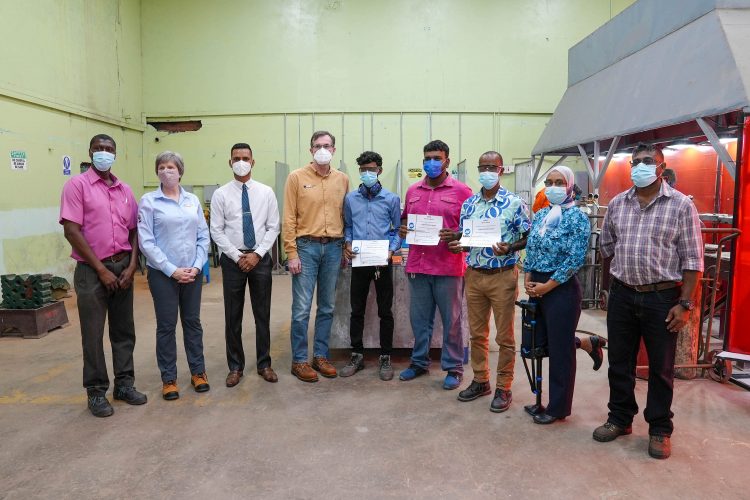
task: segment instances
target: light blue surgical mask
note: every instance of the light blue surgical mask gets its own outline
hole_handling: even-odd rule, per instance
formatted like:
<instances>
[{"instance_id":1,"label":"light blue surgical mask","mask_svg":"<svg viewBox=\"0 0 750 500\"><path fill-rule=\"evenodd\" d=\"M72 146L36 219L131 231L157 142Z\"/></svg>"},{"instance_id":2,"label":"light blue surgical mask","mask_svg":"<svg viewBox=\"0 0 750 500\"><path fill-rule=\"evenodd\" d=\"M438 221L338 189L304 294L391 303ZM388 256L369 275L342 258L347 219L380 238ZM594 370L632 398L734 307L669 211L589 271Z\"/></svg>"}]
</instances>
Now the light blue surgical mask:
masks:
<instances>
[{"instance_id":1,"label":"light blue surgical mask","mask_svg":"<svg viewBox=\"0 0 750 500\"><path fill-rule=\"evenodd\" d=\"M104 172L110 169L115 160L115 155L109 152L105 151L97 151L92 154L92 161L95 168L100 171Z\"/></svg>"},{"instance_id":2,"label":"light blue surgical mask","mask_svg":"<svg viewBox=\"0 0 750 500\"><path fill-rule=\"evenodd\" d=\"M656 171L656 165L647 165L642 162L631 168L631 180L636 187L643 188L648 186L657 180Z\"/></svg>"},{"instance_id":3,"label":"light blue surgical mask","mask_svg":"<svg viewBox=\"0 0 750 500\"><path fill-rule=\"evenodd\" d=\"M374 172L369 171L365 171L360 173L360 179L364 185L368 188L370 188L377 183L378 175Z\"/></svg>"},{"instance_id":4,"label":"light blue surgical mask","mask_svg":"<svg viewBox=\"0 0 750 500\"><path fill-rule=\"evenodd\" d=\"M545 188L545 195L551 204L555 205L559 205L563 203L567 197L567 191L565 187L561 186L551 186Z\"/></svg>"},{"instance_id":5,"label":"light blue surgical mask","mask_svg":"<svg viewBox=\"0 0 750 500\"><path fill-rule=\"evenodd\" d=\"M423 168L427 176L433 179L439 177L442 173L442 167L443 163L439 160L431 159L423 162Z\"/></svg>"},{"instance_id":6,"label":"light blue surgical mask","mask_svg":"<svg viewBox=\"0 0 750 500\"><path fill-rule=\"evenodd\" d=\"M499 176L499 172L491 172L488 171L484 172L479 172L479 181L485 190L489 190L496 186L498 182Z\"/></svg>"}]
</instances>

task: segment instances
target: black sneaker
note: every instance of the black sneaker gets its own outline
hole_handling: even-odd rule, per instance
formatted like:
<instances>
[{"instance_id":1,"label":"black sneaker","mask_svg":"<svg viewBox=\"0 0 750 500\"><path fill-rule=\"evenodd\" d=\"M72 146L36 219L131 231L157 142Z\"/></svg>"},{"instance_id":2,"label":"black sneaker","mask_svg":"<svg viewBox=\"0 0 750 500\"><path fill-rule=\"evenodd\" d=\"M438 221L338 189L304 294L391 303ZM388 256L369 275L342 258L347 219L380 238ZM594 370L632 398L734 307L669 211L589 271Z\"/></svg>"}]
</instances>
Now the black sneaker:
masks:
<instances>
[{"instance_id":1,"label":"black sneaker","mask_svg":"<svg viewBox=\"0 0 750 500\"><path fill-rule=\"evenodd\" d=\"M457 398L459 401L466 402L475 400L482 396L488 395L492 392L490 382L482 382L472 381L469 387L460 392Z\"/></svg>"},{"instance_id":2,"label":"black sneaker","mask_svg":"<svg viewBox=\"0 0 750 500\"><path fill-rule=\"evenodd\" d=\"M144 394L139 392L132 386L115 386L113 393L113 398L116 400L121 400L131 405L141 405L147 403L147 396Z\"/></svg>"},{"instance_id":3,"label":"black sneaker","mask_svg":"<svg viewBox=\"0 0 750 500\"><path fill-rule=\"evenodd\" d=\"M494 397L490 406L490 409L492 412L499 413L506 411L509 407L512 401L512 392L509 390L496 389Z\"/></svg>"},{"instance_id":4,"label":"black sneaker","mask_svg":"<svg viewBox=\"0 0 750 500\"><path fill-rule=\"evenodd\" d=\"M379 358L379 378L384 381L392 380L394 376L394 370L391 363L390 355L381 355Z\"/></svg>"},{"instance_id":5,"label":"black sneaker","mask_svg":"<svg viewBox=\"0 0 750 500\"><path fill-rule=\"evenodd\" d=\"M350 360L345 367L342 368L339 372L339 376L344 377L349 377L353 375L357 372L364 369L364 358L363 354L359 353L352 353Z\"/></svg>"},{"instance_id":6,"label":"black sneaker","mask_svg":"<svg viewBox=\"0 0 750 500\"><path fill-rule=\"evenodd\" d=\"M92 414L96 417L102 418L111 416L114 412L114 410L110 403L105 396L88 396L88 408Z\"/></svg>"}]
</instances>

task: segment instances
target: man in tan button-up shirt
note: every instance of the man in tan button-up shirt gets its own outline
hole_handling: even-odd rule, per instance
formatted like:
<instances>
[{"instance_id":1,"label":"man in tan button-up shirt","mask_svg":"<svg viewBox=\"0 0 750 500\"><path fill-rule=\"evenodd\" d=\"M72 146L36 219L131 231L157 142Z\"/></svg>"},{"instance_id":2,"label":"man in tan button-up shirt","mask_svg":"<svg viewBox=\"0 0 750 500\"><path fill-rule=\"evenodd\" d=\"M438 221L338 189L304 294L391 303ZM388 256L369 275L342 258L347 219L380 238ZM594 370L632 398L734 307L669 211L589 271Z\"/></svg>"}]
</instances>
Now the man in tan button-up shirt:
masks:
<instances>
[{"instance_id":1,"label":"man in tan button-up shirt","mask_svg":"<svg viewBox=\"0 0 750 500\"><path fill-rule=\"evenodd\" d=\"M289 174L285 187L284 214L282 234L292 280L293 301L292 306L291 342L293 359L292 373L302 381L313 382L318 380L317 371L326 377L333 378L338 374L328 360L328 345L333 315L336 284L343 251L343 204L345 196L349 189L349 180L347 175L331 167L332 156L335 152L335 137L327 131L317 131L312 135L310 152L313 156L313 162ZM312 367L308 361L308 342L307 333L313 294L317 283L318 294L314 338L314 353Z\"/></svg>"}]
</instances>

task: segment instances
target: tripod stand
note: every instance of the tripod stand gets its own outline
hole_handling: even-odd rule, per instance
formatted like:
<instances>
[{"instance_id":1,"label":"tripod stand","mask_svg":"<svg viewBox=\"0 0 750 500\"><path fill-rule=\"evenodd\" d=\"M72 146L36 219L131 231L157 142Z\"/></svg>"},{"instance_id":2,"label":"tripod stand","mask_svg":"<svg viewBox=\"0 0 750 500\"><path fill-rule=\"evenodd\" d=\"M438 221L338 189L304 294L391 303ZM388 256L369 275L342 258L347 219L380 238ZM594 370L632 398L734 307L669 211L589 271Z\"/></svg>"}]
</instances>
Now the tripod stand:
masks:
<instances>
[{"instance_id":1,"label":"tripod stand","mask_svg":"<svg viewBox=\"0 0 750 500\"><path fill-rule=\"evenodd\" d=\"M522 309L522 336L521 355L526 373L530 384L532 393L536 394L536 401L534 405L525 405L524 410L532 416L544 413L545 409L541 402L542 396L542 383L543 379L542 370L542 362L543 358L548 356L548 349L545 341L541 345L537 345L536 338L536 325L537 303L532 300L515 301L515 304ZM526 363L528 358L531 363Z\"/></svg>"}]
</instances>

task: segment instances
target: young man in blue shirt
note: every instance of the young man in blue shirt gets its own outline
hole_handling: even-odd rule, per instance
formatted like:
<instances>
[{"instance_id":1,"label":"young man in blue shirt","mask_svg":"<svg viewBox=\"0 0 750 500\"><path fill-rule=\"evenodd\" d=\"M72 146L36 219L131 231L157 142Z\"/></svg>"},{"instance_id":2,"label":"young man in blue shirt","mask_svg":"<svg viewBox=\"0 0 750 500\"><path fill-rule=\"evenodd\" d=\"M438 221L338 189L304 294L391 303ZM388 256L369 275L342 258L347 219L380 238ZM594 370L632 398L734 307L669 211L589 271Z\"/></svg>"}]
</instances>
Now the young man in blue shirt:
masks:
<instances>
[{"instance_id":1,"label":"young man in blue shirt","mask_svg":"<svg viewBox=\"0 0 750 500\"><path fill-rule=\"evenodd\" d=\"M355 254L352 249L352 240L389 240L388 262L400 245L397 229L400 224L400 200L398 196L384 188L377 178L382 171L382 158L377 152L365 151L357 159L361 182L358 189L347 194L344 203L345 258L352 259ZM351 376L364 368L364 351L363 340L364 316L371 282L374 280L380 321L380 340L379 377L383 380L390 380L394 377L390 359L392 348L394 321L392 310L393 292L392 270L390 265L353 267L351 277L351 307L350 332L352 351L350 362L338 373L343 377Z\"/></svg>"}]
</instances>

